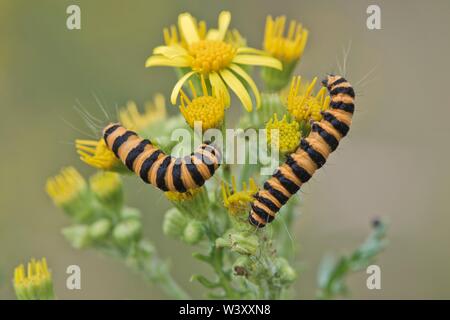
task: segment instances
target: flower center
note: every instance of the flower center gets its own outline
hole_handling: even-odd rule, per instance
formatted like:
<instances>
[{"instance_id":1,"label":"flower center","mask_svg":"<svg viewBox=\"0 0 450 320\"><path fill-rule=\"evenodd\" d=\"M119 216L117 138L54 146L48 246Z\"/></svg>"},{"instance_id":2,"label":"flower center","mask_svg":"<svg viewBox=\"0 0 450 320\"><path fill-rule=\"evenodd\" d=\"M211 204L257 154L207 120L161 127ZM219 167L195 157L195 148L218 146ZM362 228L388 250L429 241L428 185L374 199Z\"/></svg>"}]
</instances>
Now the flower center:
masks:
<instances>
[{"instance_id":1,"label":"flower center","mask_svg":"<svg viewBox=\"0 0 450 320\"><path fill-rule=\"evenodd\" d=\"M236 49L230 44L226 43L222 41L208 40L202 40L192 44L189 48L189 52L193 58L192 65L191 65L193 70L204 74L218 71L225 68L230 65L232 60L236 53Z\"/></svg>"},{"instance_id":2,"label":"flower center","mask_svg":"<svg viewBox=\"0 0 450 320\"><path fill-rule=\"evenodd\" d=\"M201 96L194 99L185 107L181 107L180 109L185 118L189 125L193 128L196 121L201 122L203 131L205 130L218 127L221 123L224 117L224 107L223 100L213 96Z\"/></svg>"}]
</instances>

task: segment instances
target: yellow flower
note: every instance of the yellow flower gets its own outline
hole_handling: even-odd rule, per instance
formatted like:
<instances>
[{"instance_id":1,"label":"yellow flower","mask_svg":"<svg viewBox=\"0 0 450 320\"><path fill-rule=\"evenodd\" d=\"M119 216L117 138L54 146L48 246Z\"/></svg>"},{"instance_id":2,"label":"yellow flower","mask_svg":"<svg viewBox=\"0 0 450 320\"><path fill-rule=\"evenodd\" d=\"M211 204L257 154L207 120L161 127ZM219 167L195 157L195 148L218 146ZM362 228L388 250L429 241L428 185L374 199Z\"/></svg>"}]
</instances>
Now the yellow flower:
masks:
<instances>
[{"instance_id":1,"label":"yellow flower","mask_svg":"<svg viewBox=\"0 0 450 320\"><path fill-rule=\"evenodd\" d=\"M266 21L264 41L264 50L283 62L289 63L298 60L302 55L308 39L308 29L303 28L301 24L294 20L291 20L287 34L283 34L285 33L286 16L280 16L274 19L270 16L268 16Z\"/></svg>"},{"instance_id":2,"label":"yellow flower","mask_svg":"<svg viewBox=\"0 0 450 320\"><path fill-rule=\"evenodd\" d=\"M330 98L326 93L326 88L324 87L320 89L316 96L311 95L317 81L317 77L313 80L304 92L300 91L301 83L301 77L294 77L291 84L287 100L287 111L298 121L307 121L311 120L318 121L322 120L322 112L329 108Z\"/></svg>"},{"instance_id":3,"label":"yellow flower","mask_svg":"<svg viewBox=\"0 0 450 320\"><path fill-rule=\"evenodd\" d=\"M47 265L46 259L43 258L37 261L33 259L28 263L27 268L22 264L15 268L13 283L16 295L19 300L45 300L54 299L54 295L52 277Z\"/></svg>"},{"instance_id":4,"label":"yellow flower","mask_svg":"<svg viewBox=\"0 0 450 320\"><path fill-rule=\"evenodd\" d=\"M190 80L189 83L193 96L192 101L182 89L181 91L181 103L180 110L188 124L194 129L194 122L201 122L202 128L204 130L219 127L224 118L225 101L223 92L219 92L209 95L203 75L201 75L201 83L203 95L198 95L194 86Z\"/></svg>"},{"instance_id":5,"label":"yellow flower","mask_svg":"<svg viewBox=\"0 0 450 320\"><path fill-rule=\"evenodd\" d=\"M226 105L229 105L230 99L227 86L235 93L248 111L252 111L252 100L242 81L246 82L254 94L257 108L260 104L260 95L255 83L245 70L239 65L261 65L282 70L282 64L273 57L269 57L262 51L247 47L237 47L224 41L231 18L230 12L224 11L219 14L218 28L206 31L206 27L203 23L199 23L188 13L179 14L178 23L181 39L176 36L175 27L171 33L165 31L165 39L166 45L155 48L152 55L146 60L145 67L160 66L169 66L191 69L185 75L180 78L174 87L171 96L171 102L175 105L179 93L184 83L194 74L203 74L209 81L215 90L224 92Z\"/></svg>"},{"instance_id":6,"label":"yellow flower","mask_svg":"<svg viewBox=\"0 0 450 320\"><path fill-rule=\"evenodd\" d=\"M285 114L281 121L278 118L277 114L274 114L273 118L270 119L266 125L267 135L267 141L270 146L272 142L272 130L278 130L278 136L275 135L275 141L273 141L278 148L281 153L288 153L294 151L297 147L300 141L301 136L299 123L295 121L289 122L288 121Z\"/></svg>"},{"instance_id":7,"label":"yellow flower","mask_svg":"<svg viewBox=\"0 0 450 320\"><path fill-rule=\"evenodd\" d=\"M253 201L253 195L259 190L255 182L251 177L248 185L244 182L243 183L241 191L237 191L236 181L234 176L232 176L232 180L231 191L226 183L222 181L222 188L223 204L230 214L234 215L234 216L244 212L247 212L249 203Z\"/></svg>"},{"instance_id":8,"label":"yellow flower","mask_svg":"<svg viewBox=\"0 0 450 320\"><path fill-rule=\"evenodd\" d=\"M46 186L46 190L49 195L57 206L65 206L69 204L78 198L81 194L87 190L87 185L84 179L77 170L73 167L67 167L62 169L60 174L54 177L47 180Z\"/></svg>"},{"instance_id":9,"label":"yellow flower","mask_svg":"<svg viewBox=\"0 0 450 320\"><path fill-rule=\"evenodd\" d=\"M80 159L87 164L95 168L104 170L117 171L122 171L123 165L121 162L107 146L103 138L102 138L97 141L95 140L83 140L79 139L75 140L77 152L80 155Z\"/></svg>"},{"instance_id":10,"label":"yellow flower","mask_svg":"<svg viewBox=\"0 0 450 320\"><path fill-rule=\"evenodd\" d=\"M131 130L140 131L146 128L155 123L159 123L166 119L166 109L164 96L160 94L156 94L154 98L153 103L148 101L145 105L145 112L141 114L138 110L135 102L131 101L128 102L126 108L119 110L119 122L126 128Z\"/></svg>"}]
</instances>

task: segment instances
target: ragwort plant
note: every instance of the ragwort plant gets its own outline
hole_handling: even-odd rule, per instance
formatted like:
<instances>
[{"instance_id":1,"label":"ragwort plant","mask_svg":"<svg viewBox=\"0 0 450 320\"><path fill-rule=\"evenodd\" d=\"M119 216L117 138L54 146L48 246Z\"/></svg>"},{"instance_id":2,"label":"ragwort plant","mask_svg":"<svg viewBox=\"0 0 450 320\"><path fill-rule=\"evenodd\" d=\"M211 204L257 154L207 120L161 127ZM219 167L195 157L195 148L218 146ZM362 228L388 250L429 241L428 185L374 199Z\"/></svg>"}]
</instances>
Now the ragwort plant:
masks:
<instances>
[{"instance_id":1,"label":"ragwort plant","mask_svg":"<svg viewBox=\"0 0 450 320\"><path fill-rule=\"evenodd\" d=\"M156 48L145 63L146 67L168 66L175 70L178 78L169 100L173 104L179 106L179 115L168 118L164 98L160 93L141 113L133 102L120 109L117 120L125 127L146 138L167 154L173 153L176 143L170 139L173 130L185 128L195 137L195 122L200 122L202 130L217 129L223 131L234 126L225 119L231 103L230 93L234 93L245 110L235 126L242 129L267 129L267 141L272 155L276 153L281 164L311 130L311 123L322 119L323 112L329 109L330 101L326 88L316 90L316 79L306 81L293 75L307 44L308 30L296 21L291 21L287 27L286 17L267 18L262 49L249 48L238 30L229 28L231 17L230 12L220 12L217 28L207 28L205 21L198 21L188 13L179 14L177 26L173 25L163 31L164 44ZM196 273L190 278L204 286L207 297L223 299L278 299L295 297L292 286L299 276L298 262L290 231L299 212L300 196L294 196L283 206L277 219L268 228L258 229L248 223L247 217L253 197L265 179L260 173L262 163L232 165L225 163L204 186L184 192L165 191L164 196L173 205L165 214L162 228L165 235L197 249L192 255L198 262L209 265L213 272L213 278ZM141 210L125 204L121 175L130 173L101 137L97 140L76 140L76 149L82 162L98 171L87 180L72 166L63 168L60 173L47 181L46 190L56 206L60 208L70 217L71 225L62 230L63 235L75 249L94 249L116 258L162 289L169 298L190 299L189 293L178 285L171 275L167 261L159 256L155 245L144 236ZM346 292L345 279L349 272L363 270L385 246L385 224L379 220L366 243L350 255L337 260L327 260L322 264L318 292L318 298L333 298ZM30 262L27 273L22 265L15 270L14 285L18 299L54 299L54 294L50 272L45 259ZM255 66L259 67L264 86L260 92L251 75ZM256 146L239 146L248 158ZM91 118L89 124L94 125L96 120Z\"/></svg>"}]
</instances>

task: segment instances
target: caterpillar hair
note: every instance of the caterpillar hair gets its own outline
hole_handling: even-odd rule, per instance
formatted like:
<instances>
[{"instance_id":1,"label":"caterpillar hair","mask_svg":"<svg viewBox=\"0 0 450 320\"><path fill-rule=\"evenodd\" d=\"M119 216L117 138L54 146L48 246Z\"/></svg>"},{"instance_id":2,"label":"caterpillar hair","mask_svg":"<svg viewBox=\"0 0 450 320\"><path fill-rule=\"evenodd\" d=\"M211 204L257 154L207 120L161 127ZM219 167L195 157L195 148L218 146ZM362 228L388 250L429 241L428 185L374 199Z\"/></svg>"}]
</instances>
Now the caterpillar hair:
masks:
<instances>
[{"instance_id":1,"label":"caterpillar hair","mask_svg":"<svg viewBox=\"0 0 450 320\"><path fill-rule=\"evenodd\" d=\"M249 222L256 227L260 228L273 221L277 213L286 202L300 189L301 185L309 180L316 170L322 167L325 163L330 153L334 151L338 146L340 140L347 135L351 123L354 110L354 102L355 94L353 89L347 80L340 76L330 75L321 83L328 89L331 98L330 109L323 113L323 119L318 122L313 122L311 126L311 131L308 137L302 139L296 151L288 156L287 159L264 184L263 189L256 193L251 204L251 210L249 214Z\"/></svg>"},{"instance_id":2,"label":"caterpillar hair","mask_svg":"<svg viewBox=\"0 0 450 320\"><path fill-rule=\"evenodd\" d=\"M149 140L140 138L135 132L128 130L119 124L109 124L103 131L103 137L105 142L108 147L122 162L128 169L135 172L145 182L150 184L164 191L186 192L191 189L201 187L208 179L212 177L220 165L221 155L220 151L214 147L211 143L207 142L199 146L196 151L189 156L182 158L176 158L166 154L151 143Z\"/></svg>"}]
</instances>

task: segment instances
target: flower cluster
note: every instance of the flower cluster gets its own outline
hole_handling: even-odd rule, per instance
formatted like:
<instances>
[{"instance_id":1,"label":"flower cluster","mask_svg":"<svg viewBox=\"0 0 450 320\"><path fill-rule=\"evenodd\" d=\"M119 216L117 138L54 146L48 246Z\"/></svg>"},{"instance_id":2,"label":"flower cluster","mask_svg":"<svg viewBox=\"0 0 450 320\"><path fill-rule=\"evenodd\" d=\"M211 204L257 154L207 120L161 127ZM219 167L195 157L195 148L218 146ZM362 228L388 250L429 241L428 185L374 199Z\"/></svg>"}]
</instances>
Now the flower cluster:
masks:
<instances>
[{"instance_id":1,"label":"flower cluster","mask_svg":"<svg viewBox=\"0 0 450 320\"><path fill-rule=\"evenodd\" d=\"M230 29L231 14L225 10L219 14L217 28L211 28L188 13L179 14L177 24L163 30L164 44L155 48L145 63L146 67L166 66L174 68L178 76L169 99L180 111L177 116L168 117L163 95L158 94L142 113L134 102L128 102L126 107L120 109L118 117L121 124L147 138L168 154L178 152L170 138L173 129L184 128L193 137L198 133L192 130L199 121L203 130L214 128L224 130L230 126L226 116L231 103L230 91L234 92L245 111L238 122L240 128L267 129L267 141L270 146L274 145L283 156L295 151L302 137L309 134L310 122L321 120L323 111L329 109L330 99L325 88L315 91L317 77L310 82L292 76L306 48L309 33L298 21L291 21L286 29L286 17L267 17L262 49L248 47L246 39L235 29ZM259 185L265 179L260 174L261 164L246 164L235 167L225 163L204 186L184 192L164 191L165 198L172 206L165 214L162 228L165 235L201 249L208 248L206 252L194 252L192 257L212 267L215 277L209 278L195 273L191 279L197 281L207 289L209 297L234 299L243 298L254 299L258 298L275 299L288 297L289 287L297 278L298 272L291 264L295 261L294 250L288 250L292 245L289 231L297 213L298 198L292 197L281 210L280 215L266 230L256 230L247 221L247 216ZM61 208L71 217L73 224L63 230L63 235L76 248L94 248L123 259L128 266L141 272L175 298L188 298L187 293L173 281L164 262L158 259L153 245L143 237L143 228L140 210L125 206L121 176L127 169L100 138L99 140L76 140L76 149L83 162L98 170L87 182L73 167L63 169L61 173L47 182L47 192L57 206ZM260 66L263 86L259 89L252 77L253 66ZM24 283L23 268L17 272L17 284ZM249 148L244 155L248 158L254 149ZM23 296L24 289L16 290Z\"/></svg>"}]
</instances>

